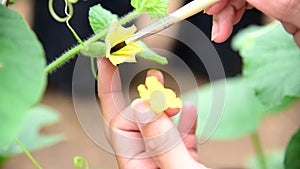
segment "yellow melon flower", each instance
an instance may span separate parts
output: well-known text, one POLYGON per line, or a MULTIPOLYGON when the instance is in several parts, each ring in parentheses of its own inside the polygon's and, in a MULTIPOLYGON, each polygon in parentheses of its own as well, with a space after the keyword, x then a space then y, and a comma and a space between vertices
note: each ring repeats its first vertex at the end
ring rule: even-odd
POLYGON ((182 108, 182 102, 180 98, 176 97, 176 95, 174 91, 170 89, 164 87, 162 83, 160 83, 156 76, 150 76, 146 78, 145 83, 146 84, 140 84, 137 89, 141 98, 149 101, 152 110, 157 113, 161 113, 169 108, 182 108))
POLYGON ((106 58, 108 58, 112 64, 116 66, 117 65, 124 62, 136 62, 135 55, 140 52, 144 51, 144 48, 139 45, 135 43, 132 43, 127 45, 121 49, 112 53, 111 52, 111 48, 120 43, 123 42, 135 33, 137 29, 134 25, 128 28, 125 28, 121 26, 117 20, 113 20, 109 28, 108 33, 105 40, 106 46, 106 58))

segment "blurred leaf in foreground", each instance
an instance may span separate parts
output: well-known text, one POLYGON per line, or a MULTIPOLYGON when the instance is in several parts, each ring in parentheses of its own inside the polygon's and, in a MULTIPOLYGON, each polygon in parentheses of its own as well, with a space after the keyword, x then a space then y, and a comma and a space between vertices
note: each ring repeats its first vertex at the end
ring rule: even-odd
MULTIPOLYGON (((40 131, 43 127, 51 125, 58 122, 59 120, 59 116, 55 111, 44 106, 38 106, 28 111, 23 128, 23 129, 18 136, 18 137, 24 146, 30 151, 36 150, 44 147, 53 145, 63 140, 64 136, 56 134, 46 135, 42 135, 41 136, 40 131)), ((0 157, 5 158, 7 158, 19 153, 23 152, 22 151, 18 145, 14 142, 12 142, 12 143, 0 149, 0 157)))
MULTIPOLYGON (((254 91, 249 85, 247 79, 240 77, 234 77, 236 78, 231 78, 219 80, 206 85, 202 87, 198 90, 194 90, 188 93, 183 96, 184 99, 183 102, 190 101, 194 102, 195 105, 197 105, 198 113, 198 120, 197 135, 203 138, 209 137, 213 139, 234 139, 251 134, 256 131, 264 117, 272 113, 277 112, 284 110, 287 106, 279 105, 271 109, 263 105, 255 95, 254 91), (211 126, 216 128, 212 134, 206 131, 208 125, 208 118, 220 119, 220 121, 217 126, 211 126), (216 111, 221 111, 218 109, 212 109, 215 107, 224 107, 223 112, 213 112, 216 111), (198 98, 195 98, 195 93, 198 93, 198 98), (225 97, 224 103, 220 97, 225 97), (215 98, 213 95, 215 91, 216 93, 215 98)), ((289 105, 291 103, 284 103, 289 105)))
POLYGON ((275 22, 271 24, 263 27, 253 26, 240 32, 234 39, 233 43, 233 47, 240 52, 244 62, 243 71, 243 76, 247 78, 254 89, 256 94, 264 105, 271 107, 287 102, 287 104, 293 100, 300 97, 300 51, 294 41, 292 36, 287 33, 279 22, 275 22))
POLYGON ((0 132, 0 149, 4 146, 12 142, 13 140, 22 129, 23 122, 27 115, 28 110, 39 101, 43 94, 46 84, 46 75, 44 72, 46 62, 43 49, 35 34, 31 31, 20 15, 14 11, 2 5, 0 5, 0 68, 0 132))
MULTIPOLYGON (((203 137, 208 137, 207 132, 202 130, 204 130, 208 117, 212 115, 221 115, 213 118, 219 118, 220 122, 217 127, 215 131, 211 137, 213 139, 232 139, 244 136, 254 132, 260 124, 266 110, 265 108, 254 95, 254 91, 250 89, 241 77, 238 78, 234 78, 221 80, 214 82, 213 81, 214 85, 208 84, 203 87, 199 88, 199 103, 195 103, 198 109, 198 122, 197 135, 203 137), (219 99, 221 93, 217 93, 217 97, 213 97, 213 91, 225 92, 225 100, 223 103, 221 98, 219 99), (220 113, 216 112, 212 109, 213 106, 224 107, 223 112, 220 113), (225 80, 225 86, 223 85, 225 80)), ((186 95, 187 99, 182 101, 193 101, 188 99, 194 95, 195 91, 192 92, 186 95)))

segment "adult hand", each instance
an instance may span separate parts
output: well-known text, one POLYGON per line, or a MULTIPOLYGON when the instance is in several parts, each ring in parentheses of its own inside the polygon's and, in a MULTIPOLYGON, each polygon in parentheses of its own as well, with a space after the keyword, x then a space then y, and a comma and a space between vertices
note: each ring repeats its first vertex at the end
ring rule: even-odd
POLYGON ((213 21, 212 34, 211 39, 216 42, 220 43, 225 41, 229 37, 232 32, 233 27, 241 18, 246 9, 250 9, 250 8, 254 7, 261 11, 267 15, 273 17, 281 22, 288 33, 292 34, 297 45, 300 47, 300 4, 298 0, 222 0, 214 5, 208 8, 206 11, 207 14, 213 15, 213 21))
MULTIPOLYGON (((184 104, 178 128, 171 121, 170 117, 178 113, 178 110, 168 110, 159 115, 151 111, 151 109, 148 103, 140 99, 135 100, 129 107, 125 107, 125 100, 122 91, 119 73, 117 67, 114 66, 105 58, 98 61, 98 92, 101 103, 104 120, 106 122, 105 131, 108 140, 115 152, 119 168, 125 169, 138 168, 152 169, 163 168, 181 169, 184 168, 194 168, 207 169, 199 163, 196 150, 196 138, 195 134, 197 113, 196 107, 191 104, 184 104)), ((163 77, 160 71, 149 71, 147 76, 155 76, 163 83, 163 77)))

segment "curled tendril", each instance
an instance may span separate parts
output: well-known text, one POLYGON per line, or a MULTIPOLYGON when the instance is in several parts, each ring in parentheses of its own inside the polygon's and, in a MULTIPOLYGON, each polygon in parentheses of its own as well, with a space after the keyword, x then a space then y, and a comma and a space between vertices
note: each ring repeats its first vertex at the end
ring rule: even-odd
POLYGON ((74 14, 73 5, 74 4, 78 2, 78 0, 64 0, 65 4, 65 6, 64 11, 66 16, 65 17, 61 17, 57 15, 55 11, 53 5, 53 1, 55 0, 49 0, 48 6, 49 10, 50 13, 55 20, 59 22, 65 22, 67 26, 77 40, 81 45, 84 45, 83 41, 82 41, 78 35, 72 27, 69 22, 73 15, 74 14))
POLYGON ((55 20, 59 22, 65 22, 72 17, 74 12, 73 9, 72 0, 70 3, 70 0, 68 1, 69 0, 65 0, 65 11, 66 17, 61 17, 57 15, 55 11, 53 5, 53 1, 55 0, 49 0, 48 6, 50 13, 55 20))

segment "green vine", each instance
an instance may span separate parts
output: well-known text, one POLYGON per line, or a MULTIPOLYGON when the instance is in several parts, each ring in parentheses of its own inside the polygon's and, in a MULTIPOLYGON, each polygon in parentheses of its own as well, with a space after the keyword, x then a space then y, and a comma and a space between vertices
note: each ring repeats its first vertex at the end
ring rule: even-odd
POLYGON ((15 140, 18 145, 21 149, 32 162, 36 167, 36 168, 41 169, 43 169, 41 166, 34 158, 22 143, 16 136, 15 140))
MULTIPOLYGON (((79 38, 74 30, 71 26, 69 28, 73 34, 80 44, 74 47, 59 57, 54 61, 47 66, 45 70, 45 73, 50 73, 57 68, 62 65, 69 60, 73 58, 76 54, 80 53, 83 48, 83 46, 87 46, 99 40, 101 40, 102 37, 106 35, 108 30, 107 28, 97 33, 93 36, 91 37, 87 40, 83 42, 79 38)), ((73 14, 73 8, 71 3, 67 0, 64 1, 66 2, 65 11, 66 15, 67 13, 67 17, 63 18, 61 18, 55 14, 53 7, 53 0, 49 0, 49 8, 50 12, 54 18, 58 21, 66 22, 68 26, 68 24, 68 20, 70 20, 73 14), (67 11, 69 11, 69 13, 66 12, 67 11)), ((134 10, 123 17, 119 21, 121 25, 125 25, 127 23, 132 21, 138 17, 142 14, 144 10, 140 9, 138 10, 134 10)))
POLYGON ((77 54, 83 49, 83 46, 82 45, 78 45, 76 46, 59 57, 45 68, 45 73, 47 73, 47 74, 51 72, 63 64, 77 54))

